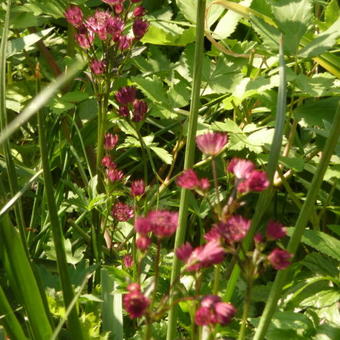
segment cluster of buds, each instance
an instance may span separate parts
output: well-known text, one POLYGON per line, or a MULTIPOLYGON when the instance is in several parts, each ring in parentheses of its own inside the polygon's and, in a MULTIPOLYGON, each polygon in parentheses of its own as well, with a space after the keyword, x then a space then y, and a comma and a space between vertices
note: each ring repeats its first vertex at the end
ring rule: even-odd
POLYGON ((119 106, 118 113, 119 116, 129 119, 135 122, 143 121, 148 110, 148 106, 146 102, 142 100, 136 98, 137 91, 135 87, 130 86, 126 86, 117 91, 115 97, 117 102, 119 106))
POLYGON ((128 293, 123 296, 123 305, 125 309, 128 313, 131 319, 136 318, 143 316, 146 312, 147 309, 150 304, 150 300, 141 292, 141 288, 139 284, 135 283, 132 283, 127 287, 128 293))
POLYGON ((151 211, 144 217, 137 217, 135 223, 135 230, 139 235, 136 241, 136 245, 139 250, 144 251, 148 248, 151 243, 150 234, 151 233, 159 239, 169 237, 176 231, 178 224, 178 213, 165 210, 154 210, 156 211, 151 211))
MULTIPOLYGON (((111 11, 105 11, 98 8, 93 15, 85 18, 83 12, 79 6, 72 5, 65 11, 65 19, 76 29, 75 40, 82 49, 90 50, 94 43, 96 37, 101 41, 105 43, 108 48, 106 50, 112 47, 112 50, 122 54, 131 49, 135 43, 139 41, 145 34, 148 28, 149 24, 143 17, 145 13, 145 9, 137 3, 141 1, 131 0, 103 0, 103 2, 109 5, 111 11)), ((109 58, 105 57, 101 60, 97 59, 94 52, 90 64, 91 71, 96 75, 104 74, 107 71, 109 58)), ((116 68, 119 63, 117 59, 116 64, 110 65, 116 68)))

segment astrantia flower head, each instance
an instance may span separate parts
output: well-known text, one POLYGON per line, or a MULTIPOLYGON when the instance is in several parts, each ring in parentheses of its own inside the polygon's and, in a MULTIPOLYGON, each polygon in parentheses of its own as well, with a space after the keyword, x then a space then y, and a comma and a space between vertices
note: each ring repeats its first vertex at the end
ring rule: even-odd
POLYGON ((204 154, 213 156, 219 153, 223 148, 226 144, 228 140, 228 138, 226 134, 218 132, 210 132, 203 134, 196 137, 196 142, 197 146, 204 154))
POLYGON ((84 49, 89 49, 92 45, 94 39, 94 35, 92 32, 88 31, 87 30, 87 29, 82 27, 82 29, 78 31, 79 32, 75 34, 75 39, 79 46, 84 49))
POLYGON ((208 190, 210 187, 210 183, 208 179, 209 178, 201 178, 200 181, 200 189, 202 189, 204 191, 208 190))
POLYGON ((67 21, 72 25, 76 27, 78 27, 82 24, 83 16, 82 10, 77 6, 73 5, 71 5, 65 12, 65 14, 64 14, 67 21))
POLYGON ((152 225, 147 217, 137 217, 135 221, 135 230, 140 234, 144 235, 152 231, 152 225))
POLYGON ((176 230, 178 225, 178 213, 164 210, 158 210, 149 212, 147 217, 150 222, 152 226, 152 231, 156 237, 161 238, 168 237, 172 235, 176 230))
POLYGON ((121 35, 119 38, 118 42, 118 46, 119 50, 124 51, 128 49, 132 46, 133 40, 133 38, 125 35, 121 35))
POLYGON ((133 27, 132 27, 134 35, 136 39, 140 39, 143 37, 147 30, 149 26, 149 23, 145 20, 143 20, 138 18, 134 20, 133 27))
POLYGON ((126 106, 120 106, 118 110, 118 115, 120 115, 122 117, 128 117, 129 115, 129 108, 126 106))
POLYGON ((151 243, 151 239, 148 237, 144 235, 140 235, 136 240, 136 246, 140 251, 145 252, 149 247, 151 243))
POLYGON ((286 268, 291 264, 291 260, 293 256, 293 255, 286 251, 279 248, 276 248, 268 255, 268 259, 271 265, 277 270, 282 270, 286 268))
POLYGON ((242 193, 253 192, 251 191, 259 192, 263 191, 268 188, 270 183, 269 182, 267 175, 264 171, 258 170, 253 170, 245 180, 238 184, 237 189, 238 192, 242 193))
POLYGON ((248 160, 236 158, 233 158, 230 162, 226 170, 234 174, 237 179, 244 179, 248 178, 251 173, 255 168, 255 167, 254 163, 248 160))
POLYGON ((190 243, 187 242, 175 250, 175 253, 176 255, 181 261, 186 262, 190 256, 193 250, 193 248, 190 243))
POLYGON ((225 325, 229 323, 236 312, 235 308, 232 304, 221 301, 221 298, 215 295, 208 295, 202 299, 200 306, 197 310, 195 316, 195 323, 201 326, 205 325, 206 326, 219 323, 217 324, 225 325))
POLYGON ((123 305, 125 309, 129 314, 130 318, 136 318, 140 317, 144 315, 150 303, 150 301, 141 291, 139 286, 139 290, 135 283, 134 285, 134 289, 133 290, 128 288, 129 292, 123 296, 123 305))
POLYGON ((133 15, 136 17, 144 16, 145 14, 145 8, 141 6, 136 7, 133 11, 133 15))
POLYGON ((127 221, 133 217, 134 216, 134 212, 133 208, 126 204, 121 202, 117 202, 112 208, 112 216, 118 220, 119 221, 127 221))
POLYGON ((230 244, 241 241, 246 235, 250 227, 251 221, 239 215, 234 215, 229 218, 226 222, 219 222, 216 226, 221 236, 226 239, 226 241, 230 243, 230 244))
POLYGON ((106 68, 106 64, 105 61, 97 60, 92 60, 90 64, 90 68, 93 73, 97 75, 105 73, 106 68))
POLYGON ((117 17, 110 17, 112 16, 108 17, 106 23, 106 27, 107 33, 111 34, 114 41, 118 41, 124 29, 124 22, 121 18, 117 17))
POLYGON ((131 194, 136 197, 141 196, 144 194, 145 190, 145 184, 143 180, 142 179, 140 180, 136 180, 132 182, 131 187, 131 194))
POLYGON ((88 29, 94 33, 98 35, 99 39, 104 40, 108 39, 107 38, 108 31, 107 29, 108 25, 108 21, 111 16, 108 12, 100 10, 96 10, 95 14, 87 19, 85 24, 88 29))
POLYGON ((266 235, 269 240, 276 240, 285 237, 287 234, 285 227, 280 223, 276 221, 272 221, 272 220, 268 222, 266 231, 266 235))
POLYGON ((110 133, 108 133, 105 135, 104 144, 104 149, 107 150, 111 150, 115 147, 118 142, 118 135, 114 135, 110 133))
POLYGON ((127 86, 122 88, 116 93, 116 95, 115 96, 118 103, 122 105, 126 105, 133 102, 135 100, 136 96, 136 88, 134 87, 127 86))
POLYGON ((148 110, 148 106, 146 102, 145 101, 136 99, 133 103, 133 111, 132 120, 136 122, 140 122, 140 121, 144 120, 146 114, 148 110))
POLYGON ((219 240, 212 240, 206 244, 198 247, 193 250, 189 257, 186 261, 186 269, 189 271, 196 271, 202 268, 206 268, 211 266, 222 262, 224 258, 225 252, 221 246, 219 240))
POLYGON ((133 266, 133 259, 132 255, 128 254, 129 255, 125 255, 123 259, 123 263, 126 268, 129 268, 133 266))
POLYGON ((112 182, 118 181, 122 179, 124 177, 124 173, 122 171, 115 168, 108 168, 106 172, 108 179, 112 182))
POLYGON ((178 177, 176 181, 177 185, 183 188, 190 189, 194 189, 200 186, 201 183, 194 170, 190 169, 187 169, 178 177))
POLYGON ((109 169, 110 168, 116 168, 116 163, 113 162, 110 156, 104 156, 102 160, 102 165, 109 169))

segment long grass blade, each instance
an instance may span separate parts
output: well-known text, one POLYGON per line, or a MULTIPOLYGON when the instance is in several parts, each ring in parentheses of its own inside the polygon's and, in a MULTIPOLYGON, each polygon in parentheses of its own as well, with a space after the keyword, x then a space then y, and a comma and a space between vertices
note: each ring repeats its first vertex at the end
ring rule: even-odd
MULTIPOLYGON (((194 63, 193 84, 191 96, 191 104, 185 153, 184 170, 193 166, 195 149, 195 140, 197 128, 198 112, 200 105, 200 91, 203 57, 204 27, 204 17, 206 5, 206 1, 204 0, 197 1, 196 40, 194 63)), ((184 241, 187 221, 189 197, 189 190, 182 188, 180 200, 179 219, 179 226, 176 232, 175 243, 175 248, 178 248, 184 241)), ((169 303, 172 306, 169 313, 167 336, 167 340, 172 340, 176 338, 176 306, 173 306, 173 297, 171 297, 169 303)), ((170 286, 172 286, 179 274, 181 264, 175 255, 174 257, 171 276, 170 286)))

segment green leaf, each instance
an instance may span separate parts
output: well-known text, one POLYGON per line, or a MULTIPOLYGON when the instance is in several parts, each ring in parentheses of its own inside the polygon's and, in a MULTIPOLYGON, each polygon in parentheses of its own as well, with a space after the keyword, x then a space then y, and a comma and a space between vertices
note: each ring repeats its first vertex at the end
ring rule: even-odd
POLYGON ((302 37, 306 31, 310 21, 312 17, 312 5, 310 0, 279 0, 272 3, 272 11, 279 28, 284 35, 284 49, 287 54, 295 55, 300 41, 302 37))
POLYGON ((300 158, 296 158, 280 156, 280 162, 286 166, 287 168, 292 169, 297 172, 300 172, 304 170, 304 160, 300 158))
POLYGON ((171 154, 166 150, 160 147, 152 146, 151 145, 150 149, 155 152, 157 156, 167 164, 172 164, 173 158, 171 154))
POLYGON ((8 43, 7 54, 7 58, 12 56, 25 50, 26 51, 29 47, 33 45, 37 42, 51 33, 54 29, 53 27, 46 29, 39 32, 30 34, 25 36, 24 37, 11 40, 8 43))
MULTIPOLYGON (((223 16, 218 22, 215 28, 213 33, 213 37, 217 39, 224 39, 230 36, 235 30, 239 21, 242 17, 243 16, 239 14, 234 11, 230 10, 226 12, 223 16)), ((245 0, 238 3, 243 6, 248 7, 252 4, 252 0, 245 0)))
POLYGON ((325 21, 327 25, 328 26, 329 26, 335 22, 340 16, 340 9, 338 0, 331 0, 328 4, 325 10, 325 21))
POLYGON ((339 19, 333 23, 327 30, 321 33, 313 40, 298 52, 298 56, 309 58, 307 57, 312 57, 317 56, 321 54, 334 46, 336 42, 336 40, 340 35, 340 17, 339 19))
POLYGON ((304 266, 308 268, 312 273, 318 273, 322 275, 327 275, 335 277, 338 273, 338 267, 337 269, 338 262, 329 257, 322 254, 315 252, 313 252, 304 257, 306 258, 299 262, 304 266))
MULTIPOLYGON (((302 242, 315 249, 323 254, 331 257, 340 262, 340 240, 337 239, 323 232, 319 231, 309 230, 305 230, 302 238, 302 242)), ((288 228, 289 236, 293 233, 294 228, 288 228)))
POLYGON ((340 299, 340 294, 337 290, 333 289, 326 289, 328 290, 323 290, 312 295, 300 302, 300 306, 305 307, 310 307, 314 308, 321 309, 326 306, 329 306, 337 303, 340 299))
POLYGON ((340 329, 338 325, 336 324, 329 324, 325 323, 316 328, 316 334, 314 335, 313 340, 329 340, 340 339, 340 329))

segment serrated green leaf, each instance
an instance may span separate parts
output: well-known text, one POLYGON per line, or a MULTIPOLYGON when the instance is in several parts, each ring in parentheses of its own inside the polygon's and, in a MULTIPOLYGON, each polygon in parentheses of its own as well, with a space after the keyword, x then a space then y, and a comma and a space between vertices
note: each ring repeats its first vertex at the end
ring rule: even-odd
POLYGON ((301 39, 308 27, 310 21, 312 17, 312 5, 310 0, 279 0, 272 3, 272 11, 279 28, 284 35, 284 47, 286 54, 295 55, 301 39))
POLYGON ((167 164, 172 164, 173 158, 171 154, 166 150, 160 147, 152 146, 151 145, 150 149, 155 152, 156 155, 167 164))
POLYGON ((337 290, 333 289, 329 289, 327 290, 323 290, 319 292, 316 293, 300 302, 300 305, 304 307, 311 307, 320 309, 326 306, 329 306, 337 303, 340 299, 340 294, 337 290))
POLYGON ((297 172, 303 171, 304 167, 304 160, 300 158, 296 158, 280 156, 280 162, 284 164, 287 168, 292 169, 297 172))
POLYGON ((331 48, 335 45, 337 39, 340 35, 340 17, 338 20, 333 23, 327 30, 321 33, 313 40, 298 52, 298 55, 305 58, 317 56, 323 53, 331 48))
POLYGON ((322 254, 315 252, 313 252, 304 257, 306 258, 299 262, 306 267, 313 273, 318 273, 322 275, 329 275, 335 277, 338 273, 337 262, 333 259, 329 257, 322 254))

